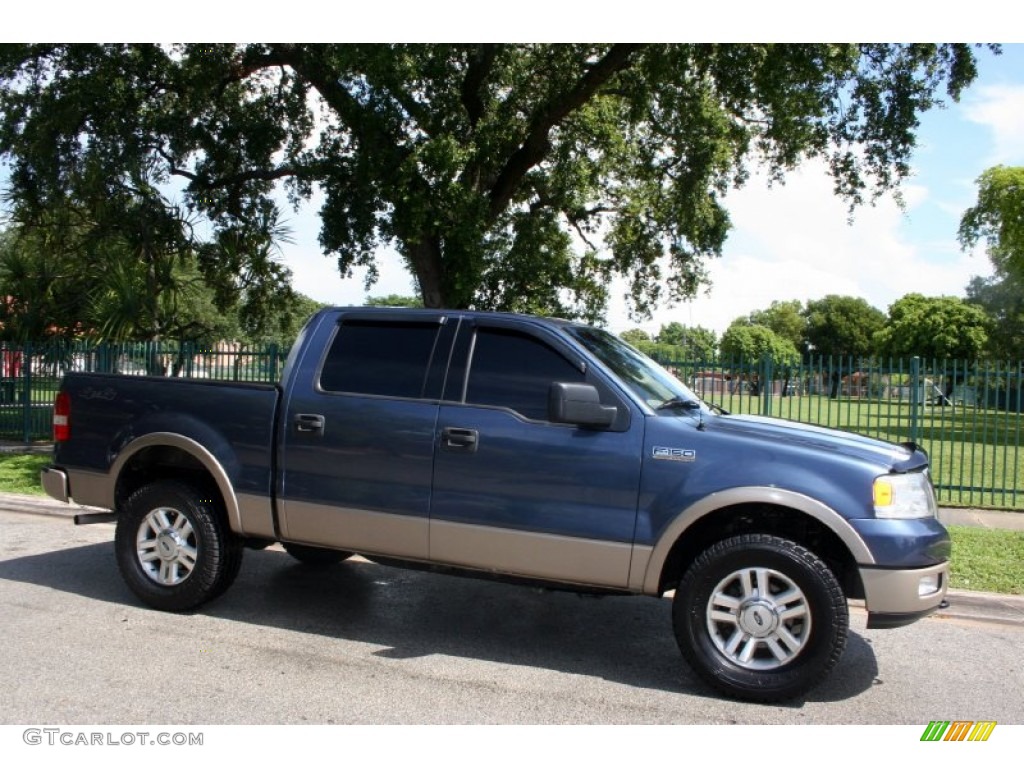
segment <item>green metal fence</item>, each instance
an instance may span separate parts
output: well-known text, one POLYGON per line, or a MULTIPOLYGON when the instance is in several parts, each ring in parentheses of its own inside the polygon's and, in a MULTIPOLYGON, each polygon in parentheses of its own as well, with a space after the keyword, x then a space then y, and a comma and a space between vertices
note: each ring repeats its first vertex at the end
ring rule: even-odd
POLYGON ((105 372, 126 375, 154 375, 254 382, 277 382, 287 353, 274 345, 253 347, 234 344, 221 344, 212 347, 189 343, 153 343, 101 344, 48 342, 41 344, 0 344, 0 439, 27 443, 48 440, 52 433, 52 416, 53 404, 62 376, 69 371, 105 372))
MULTIPOLYGON (((817 357, 789 366, 769 359, 699 361, 659 356, 659 360, 707 401, 730 412, 768 415, 856 432, 894 442, 914 441, 929 453, 940 500, 947 504, 1024 509, 1024 414, 1024 363, 865 359, 817 357)), ((191 344, 48 344, 16 346, 0 343, 0 439, 27 443, 48 440, 51 434, 52 405, 62 375, 68 371, 95 371, 134 375, 165 375, 234 381, 277 382, 288 351, 274 346, 246 347, 232 343, 208 347, 191 344)))

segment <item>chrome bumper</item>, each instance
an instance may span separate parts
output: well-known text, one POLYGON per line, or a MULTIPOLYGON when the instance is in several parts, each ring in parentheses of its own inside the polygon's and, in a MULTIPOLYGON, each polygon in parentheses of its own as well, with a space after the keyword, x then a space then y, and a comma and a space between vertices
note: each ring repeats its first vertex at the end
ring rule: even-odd
POLYGON ((949 579, 949 561, 934 566, 917 569, 889 570, 867 567, 861 567, 860 573, 865 593, 865 601, 868 612, 867 629, 904 626, 928 615, 938 609, 945 598, 949 579))

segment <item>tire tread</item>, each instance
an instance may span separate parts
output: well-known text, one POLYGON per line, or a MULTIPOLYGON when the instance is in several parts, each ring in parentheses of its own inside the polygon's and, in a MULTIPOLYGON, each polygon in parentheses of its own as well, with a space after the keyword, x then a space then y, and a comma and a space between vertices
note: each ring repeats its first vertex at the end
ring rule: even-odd
POLYGON ((846 598, 840 585, 828 565, 807 548, 793 541, 769 534, 753 533, 735 536, 716 542, 695 558, 679 583, 673 607, 673 625, 680 649, 688 664, 706 683, 735 698, 766 703, 788 700, 801 695, 822 680, 837 664, 845 649, 849 625, 849 614, 846 598), (693 601, 703 595, 708 583, 717 580, 717 570, 725 571, 738 566, 727 563, 755 553, 773 560, 772 567, 782 565, 777 560, 782 558, 798 570, 805 569, 806 573, 787 572, 787 576, 811 577, 812 583, 802 588, 817 590, 817 595, 807 594, 808 600, 820 604, 813 618, 812 643, 792 664, 778 670, 758 671, 738 668, 716 654, 703 628, 705 605, 693 601), (819 646, 822 642, 828 642, 826 649, 819 646))
POLYGON ((241 539, 230 530, 218 495, 210 489, 178 480, 159 480, 134 490, 120 510, 115 535, 115 550, 118 566, 124 580, 133 593, 149 606, 163 611, 180 612, 191 610, 223 594, 235 580, 240 570, 244 548, 241 539), (158 585, 144 573, 139 564, 136 552, 136 534, 139 526, 152 509, 158 506, 173 506, 188 517, 196 534, 200 555, 189 577, 176 586, 158 585))

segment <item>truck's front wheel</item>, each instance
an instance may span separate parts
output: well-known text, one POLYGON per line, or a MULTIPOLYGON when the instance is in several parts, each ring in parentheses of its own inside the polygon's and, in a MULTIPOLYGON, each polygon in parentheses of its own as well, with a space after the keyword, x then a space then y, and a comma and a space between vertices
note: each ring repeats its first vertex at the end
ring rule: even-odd
POLYGON ((119 569, 129 588, 145 603, 160 610, 183 611, 192 609, 220 595, 233 582, 239 571, 243 549, 241 540, 229 531, 218 496, 190 484, 177 481, 158 481, 139 489, 130 496, 119 513, 115 537, 115 548, 119 569))
POLYGON ((848 630, 848 609, 842 589, 829 567, 810 551, 791 541, 770 535, 752 534, 730 538, 714 544, 696 559, 685 574, 675 594, 673 609, 674 630, 682 652, 691 667, 710 684, 733 697, 764 702, 797 697, 822 680, 843 653, 848 630))

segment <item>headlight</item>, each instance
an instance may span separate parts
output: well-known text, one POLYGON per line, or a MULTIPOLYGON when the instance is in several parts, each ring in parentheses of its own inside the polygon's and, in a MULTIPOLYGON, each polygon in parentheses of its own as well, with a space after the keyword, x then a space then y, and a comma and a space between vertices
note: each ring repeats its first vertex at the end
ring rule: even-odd
POLYGON ((925 472, 916 472, 907 474, 892 474, 876 478, 873 485, 873 500, 875 513, 878 518, 895 519, 911 519, 935 517, 937 513, 937 507, 932 486, 925 472))

